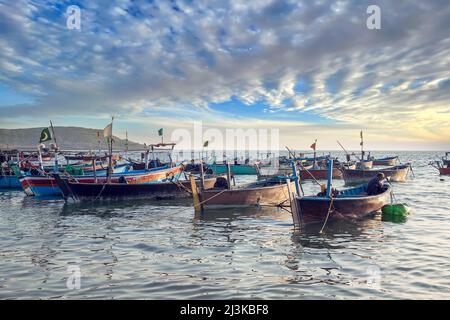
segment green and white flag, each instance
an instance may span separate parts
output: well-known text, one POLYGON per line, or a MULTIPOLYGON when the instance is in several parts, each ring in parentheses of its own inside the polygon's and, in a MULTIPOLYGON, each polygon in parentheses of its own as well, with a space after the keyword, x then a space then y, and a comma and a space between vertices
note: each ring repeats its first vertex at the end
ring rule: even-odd
POLYGON ((158 135, 161 136, 163 136, 163 128, 160 128, 158 131, 158 135))
POLYGON ((46 129, 43 129, 40 136, 39 143, 40 143, 51 140, 52 138, 52 136, 50 132, 49 128, 44 128, 46 129))

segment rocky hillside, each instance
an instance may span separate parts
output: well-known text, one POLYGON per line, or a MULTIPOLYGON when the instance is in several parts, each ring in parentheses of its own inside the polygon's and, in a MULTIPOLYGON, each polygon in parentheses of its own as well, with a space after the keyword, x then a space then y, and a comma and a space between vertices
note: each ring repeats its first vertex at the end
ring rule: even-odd
MULTIPOLYGON (((106 149, 106 143, 103 137, 103 129, 95 129, 76 127, 54 127, 54 129, 58 144, 61 150, 94 150, 98 149, 98 145, 97 132, 100 132, 100 136, 102 141, 101 145, 102 149, 106 149)), ((0 129, 0 149, 13 148, 35 150, 39 142, 40 133, 45 128, 39 128, 15 129, 0 129)), ((125 150, 125 140, 114 136, 115 139, 114 150, 125 150)), ((129 141, 129 150, 139 150, 143 148, 143 145, 135 142, 129 141)), ((54 140, 45 142, 45 146, 49 146, 54 140)))

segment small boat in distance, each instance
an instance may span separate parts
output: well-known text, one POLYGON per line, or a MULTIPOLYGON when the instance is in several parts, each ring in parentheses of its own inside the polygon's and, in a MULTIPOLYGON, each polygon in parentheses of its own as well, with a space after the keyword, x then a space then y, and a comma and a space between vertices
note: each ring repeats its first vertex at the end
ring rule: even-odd
POLYGON ((428 164, 435 168, 439 171, 440 175, 450 175, 450 164, 445 165, 439 161, 433 161, 435 162, 431 162, 428 164))

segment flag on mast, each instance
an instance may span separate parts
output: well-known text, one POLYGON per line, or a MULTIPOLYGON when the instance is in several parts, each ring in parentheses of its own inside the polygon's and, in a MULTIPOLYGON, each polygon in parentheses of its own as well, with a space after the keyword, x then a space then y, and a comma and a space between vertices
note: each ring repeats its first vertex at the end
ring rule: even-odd
POLYGON ((112 123, 111 123, 105 127, 103 131, 103 134, 105 138, 109 138, 112 137, 112 123))
POLYGON ((163 136, 163 128, 160 128, 158 131, 158 135, 161 136, 163 136))
POLYGON ((208 140, 204 142, 203 147, 208 147, 209 141, 208 140))
POLYGON ((51 140, 52 138, 51 132, 50 131, 48 127, 46 128, 44 128, 41 133, 40 137, 39 142, 40 143, 51 140))
POLYGON ((316 144, 317 140, 315 140, 315 142, 309 147, 312 148, 314 150, 316 150, 316 144))

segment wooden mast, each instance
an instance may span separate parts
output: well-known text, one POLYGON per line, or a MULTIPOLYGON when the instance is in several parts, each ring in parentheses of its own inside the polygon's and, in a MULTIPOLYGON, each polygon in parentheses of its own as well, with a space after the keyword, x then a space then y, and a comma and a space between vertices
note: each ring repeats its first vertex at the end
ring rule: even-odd
POLYGON ((361 140, 360 144, 361 148, 361 161, 364 161, 364 152, 363 147, 364 143, 363 138, 363 132, 361 129, 360 136, 361 140))
POLYGON ((109 154, 108 171, 107 182, 108 184, 111 183, 112 173, 112 136, 113 136, 112 133, 113 124, 114 116, 112 117, 111 126, 111 134, 109 137, 109 142, 108 140, 109 145, 108 146, 109 150, 109 154))
POLYGON ((58 151, 59 149, 56 138, 54 131, 53 124, 52 126, 52 122, 50 119, 50 126, 52 131, 53 139, 55 143, 56 148, 55 151, 55 156, 54 154, 55 160, 55 167, 54 171, 57 172, 58 172, 59 168, 58 167, 58 151))

